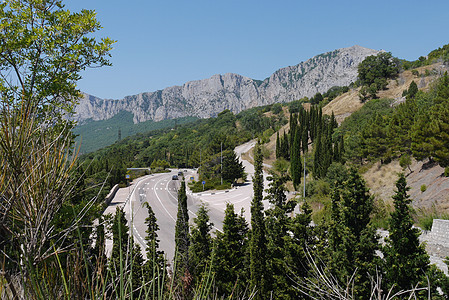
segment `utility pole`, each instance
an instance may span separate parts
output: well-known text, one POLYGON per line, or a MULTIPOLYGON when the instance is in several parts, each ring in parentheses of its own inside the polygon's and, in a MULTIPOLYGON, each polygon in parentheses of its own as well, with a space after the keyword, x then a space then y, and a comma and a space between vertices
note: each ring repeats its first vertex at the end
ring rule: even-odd
POLYGON ((222 141, 221 143, 221 185, 223 185, 222 168, 224 166, 222 165, 223 161, 222 152, 222 141))

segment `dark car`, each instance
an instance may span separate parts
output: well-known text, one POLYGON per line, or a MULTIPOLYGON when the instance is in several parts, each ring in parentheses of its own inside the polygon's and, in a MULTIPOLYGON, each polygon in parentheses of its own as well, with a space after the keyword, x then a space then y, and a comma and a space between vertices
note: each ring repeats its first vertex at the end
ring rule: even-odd
POLYGON ((172 180, 178 180, 178 175, 173 175, 172 178, 172 180))
POLYGON ((183 172, 181 171, 179 171, 178 174, 178 176, 183 176, 183 172))

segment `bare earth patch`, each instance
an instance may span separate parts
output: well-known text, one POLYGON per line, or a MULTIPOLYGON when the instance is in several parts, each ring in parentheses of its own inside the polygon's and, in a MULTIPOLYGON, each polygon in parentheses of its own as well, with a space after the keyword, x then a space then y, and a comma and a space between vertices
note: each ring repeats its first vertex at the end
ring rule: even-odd
MULTIPOLYGON (((439 212, 449 212, 449 178, 443 175, 444 169, 436 164, 432 164, 427 162, 419 162, 413 161, 411 168, 411 174, 407 169, 405 172, 408 185, 411 188, 409 194, 413 200, 413 207, 418 208, 429 209, 435 206, 439 212), (422 185, 425 185, 425 191, 421 192, 422 185)), ((387 203, 391 203, 395 188, 395 184, 398 172, 403 172, 397 160, 385 165, 378 163, 374 165, 363 175, 372 194, 382 199, 387 203)))

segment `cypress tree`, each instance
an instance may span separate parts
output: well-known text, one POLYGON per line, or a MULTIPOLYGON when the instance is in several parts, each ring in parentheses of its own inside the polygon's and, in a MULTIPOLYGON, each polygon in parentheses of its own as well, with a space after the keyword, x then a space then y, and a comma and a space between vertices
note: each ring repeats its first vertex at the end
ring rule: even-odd
POLYGON ((97 260, 105 262, 106 260, 105 245, 105 234, 104 221, 103 217, 99 217, 99 223, 96 227, 96 244, 95 242, 94 252, 97 257, 97 260))
POLYGON ((281 156, 287 160, 291 159, 290 158, 290 151, 291 145, 289 135, 284 131, 283 137, 282 140, 282 152, 281 156))
MULTIPOLYGON (((111 265, 112 269, 115 274, 127 274, 132 271, 131 276, 132 277, 131 284, 135 287, 131 289, 134 290, 134 294, 137 295, 142 282, 142 271, 143 259, 140 247, 134 244, 132 236, 130 237, 124 210, 123 207, 117 207, 112 226, 113 240, 113 246, 111 256, 111 265)), ((119 283, 124 284, 125 279, 119 283)), ((123 286, 119 289, 124 290, 123 286)))
MULTIPOLYGON (((307 262, 307 259, 305 255, 308 249, 313 249, 315 242, 314 229, 311 224, 312 220, 312 209, 306 200, 301 207, 301 213, 295 215, 295 217, 291 219, 289 232, 292 232, 284 238, 286 255, 284 260, 286 265, 290 271, 290 277, 297 278, 305 278, 307 275, 310 268, 307 262)), ((297 296, 292 298, 298 298, 297 296)))
POLYGON ((427 285, 427 281, 425 281, 425 274, 429 268, 429 257, 426 252, 424 244, 420 244, 419 238, 420 234, 418 228, 413 228, 413 224, 411 203, 412 201, 407 193, 410 188, 407 185, 404 174, 400 174, 396 184, 397 189, 393 197, 395 210, 391 214, 389 236, 386 240, 386 245, 384 248, 384 254, 386 273, 386 277, 388 284, 388 288, 394 287, 395 292, 396 291, 413 289, 420 281, 427 285))
POLYGON ((300 145, 301 139, 301 133, 297 128, 295 135, 291 149, 291 166, 290 171, 291 169, 291 175, 293 183, 295 190, 297 190, 300 184, 301 180, 302 170, 301 155, 301 149, 300 145))
POLYGON ((294 133, 295 133, 297 125, 298 125, 298 116, 295 114, 290 114, 290 144, 294 143, 293 142, 294 133))
POLYGON ((304 155, 307 151, 308 153, 308 146, 309 132, 307 127, 306 124, 302 126, 304 127, 303 128, 301 138, 302 151, 304 155))
POLYGON ((187 197, 186 193, 185 182, 181 180, 181 187, 178 192, 178 207, 177 218, 175 228, 175 236, 176 252, 175 256, 176 260, 176 272, 178 276, 182 276, 188 273, 189 259, 189 253, 188 253, 190 241, 189 234, 189 218, 187 206, 187 197))
POLYGON ((330 268, 342 286, 346 285, 348 279, 356 272, 354 276, 354 293, 357 299, 369 299, 371 290, 370 285, 370 274, 374 276, 375 268, 377 264, 375 253, 379 246, 375 228, 370 222, 370 218, 373 208, 373 198, 369 193, 364 181, 355 168, 351 168, 347 180, 341 182, 337 182, 332 194, 332 198, 331 219, 329 223, 328 233, 328 262, 330 268))
POLYGON ((407 99, 411 99, 415 97, 416 93, 418 92, 418 88, 416 83, 414 82, 416 81, 412 81, 409 86, 408 90, 407 91, 407 99))
POLYGON ((146 280, 152 280, 159 276, 162 276, 164 264, 164 252, 159 250, 159 243, 157 231, 159 230, 159 228, 155 214, 148 202, 145 202, 144 205, 148 211, 148 216, 145 220, 145 224, 147 225, 146 234, 145 240, 147 245, 146 250, 147 261, 146 262, 146 280))
POLYGON ((289 270, 285 264, 285 259, 287 255, 285 242, 289 237, 288 231, 291 227, 291 220, 289 215, 293 210, 296 204, 294 201, 287 201, 285 183, 288 178, 284 176, 273 175, 269 178, 270 182, 267 198, 272 207, 266 211, 266 217, 265 221, 266 225, 267 247, 267 269, 270 270, 267 287, 271 287, 271 291, 270 295, 275 299, 291 299, 296 293, 289 278, 289 270))
POLYGON ((275 149, 276 159, 279 159, 281 157, 280 154, 280 143, 279 132, 278 130, 276 137, 276 147, 275 149))
POLYGON ((112 229, 113 239, 113 246, 111 256, 112 259, 116 261, 120 260, 125 257, 126 254, 130 252, 128 251, 129 241, 129 228, 127 225, 127 221, 125 217, 125 213, 122 207, 117 207, 115 215, 113 221, 112 229))
POLYGON ((255 171, 253 179, 253 187, 254 195, 251 204, 251 226, 250 253, 250 283, 251 289, 258 290, 255 299, 266 299, 267 284, 266 253, 266 237, 264 220, 263 193, 263 174, 262 167, 263 159, 259 142, 255 145, 254 162, 255 171))
POLYGON ((320 178, 322 177, 323 169, 323 160, 324 156, 323 149, 323 139, 321 136, 321 132, 317 130, 317 137, 315 137, 315 141, 314 145, 315 151, 314 150, 313 171, 313 176, 316 178, 320 178))

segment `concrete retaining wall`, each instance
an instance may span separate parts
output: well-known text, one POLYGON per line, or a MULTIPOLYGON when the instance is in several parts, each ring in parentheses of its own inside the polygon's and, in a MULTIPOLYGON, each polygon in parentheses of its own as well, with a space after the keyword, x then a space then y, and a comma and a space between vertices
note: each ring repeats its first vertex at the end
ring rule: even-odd
POLYGON ((426 248, 427 252, 431 255, 437 256, 441 258, 445 258, 445 257, 449 256, 449 220, 434 219, 433 221, 432 230, 426 235, 425 239, 427 243, 426 248))
POLYGON ((105 198, 105 202, 106 206, 108 206, 114 197, 117 192, 118 188, 119 190, 119 185, 118 184, 114 185, 114 186, 109 193, 105 198))

